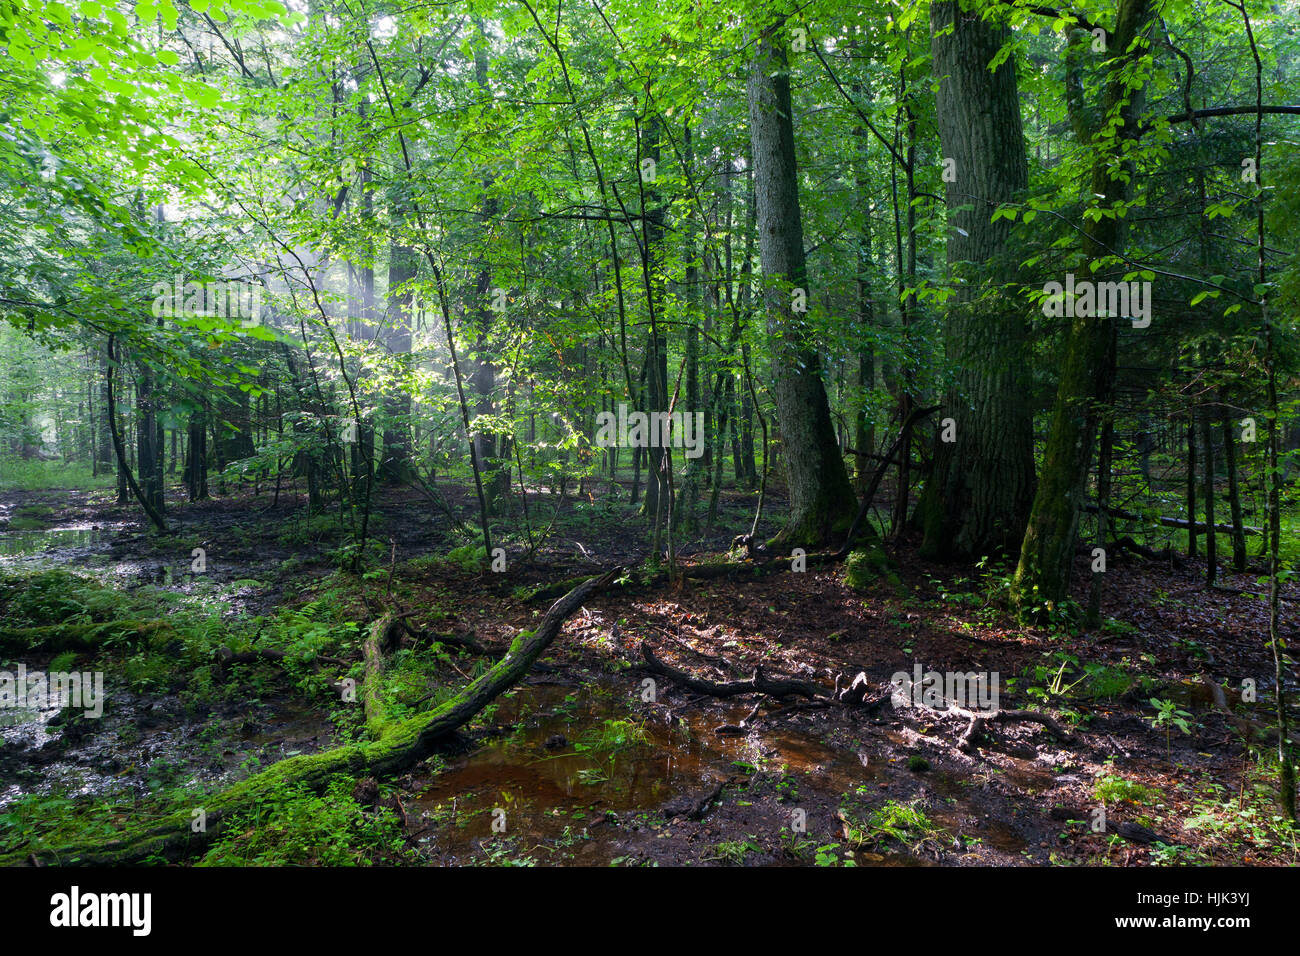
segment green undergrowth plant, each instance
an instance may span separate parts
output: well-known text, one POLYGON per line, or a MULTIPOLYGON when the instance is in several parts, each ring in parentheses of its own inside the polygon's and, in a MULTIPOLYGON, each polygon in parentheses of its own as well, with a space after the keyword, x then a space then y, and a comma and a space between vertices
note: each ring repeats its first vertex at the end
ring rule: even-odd
POLYGON ((50 490, 87 490, 113 487, 117 478, 111 471, 95 476, 89 463, 50 462, 8 457, 2 457, 0 461, 0 488, 25 491, 50 490))
POLYGON ((893 841, 914 852, 924 844, 940 835, 942 831, 925 813, 915 801, 907 803, 891 800, 877 807, 865 807, 864 802, 869 798, 865 787, 860 787, 843 795, 840 805, 840 817, 845 827, 845 838, 850 848, 862 848, 878 845, 885 841, 893 841))
MULTIPOLYGON (((0 854, 23 850, 30 852, 64 844, 72 837, 110 840, 119 829, 126 813, 134 809, 130 805, 118 806, 112 798, 91 800, 74 798, 65 788, 55 787, 49 793, 21 795, 0 812, 0 854)), ((141 806, 146 809, 150 801, 145 801, 141 806)))
POLYGON ((1164 729, 1166 737, 1167 754, 1171 754, 1171 730, 1176 727, 1184 734, 1191 734, 1191 714, 1178 708, 1175 701, 1166 699, 1151 698, 1149 702, 1157 710, 1156 714, 1148 719, 1156 729, 1164 729))
POLYGON ((320 795, 287 783, 274 788, 254 809, 235 815, 226 825, 222 834, 197 865, 204 866, 273 866, 296 865, 348 866, 415 862, 417 854, 408 848, 400 822, 394 813, 381 807, 373 809, 360 806, 353 795, 357 781, 341 774, 320 795))
POLYGON ((1096 799, 1107 806, 1126 802, 1137 805, 1151 804, 1160 797, 1158 791, 1144 785, 1128 779, 1109 770, 1096 777, 1093 793, 1096 799))
POLYGON ((874 547, 850 552, 845 564, 845 584, 855 591, 864 592, 870 591, 877 587, 882 580, 894 587, 901 587, 901 582, 894 570, 894 565, 881 547, 874 547))
POLYGON ((643 747, 649 745, 649 736, 643 725, 627 719, 606 719, 602 723, 589 727, 581 733, 575 744, 575 750, 595 754, 614 754, 627 749, 643 747))

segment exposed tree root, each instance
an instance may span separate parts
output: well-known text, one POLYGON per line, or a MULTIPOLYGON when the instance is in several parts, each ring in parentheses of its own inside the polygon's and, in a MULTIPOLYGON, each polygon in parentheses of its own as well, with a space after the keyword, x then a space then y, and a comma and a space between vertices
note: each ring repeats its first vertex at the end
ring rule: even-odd
MULTIPOLYGON (((694 580, 743 579, 759 577, 792 569, 792 559, 788 554, 761 561, 721 561, 677 568, 679 577, 694 580)), ((568 579, 539 587, 524 596, 523 600, 527 603, 551 598, 571 587, 576 579, 568 579)), ((837 563, 844 557, 837 553, 816 552, 807 554, 804 559, 804 567, 812 567, 837 563)), ((658 572, 635 582, 629 582, 626 587, 654 587, 670 582, 668 572, 658 572)))
POLYGON ((729 698, 746 694, 758 693, 781 700, 794 696, 807 698, 760 715, 761 701, 737 724, 724 724, 713 729, 717 735, 742 735, 754 729, 761 723, 802 711, 827 709, 836 706, 851 707, 858 711, 873 712, 890 698, 888 692, 869 699, 869 693, 875 686, 865 674, 860 672, 848 685, 841 688, 844 674, 836 675, 834 690, 829 694, 819 685, 793 679, 774 679, 764 676, 760 665, 749 679, 724 682, 717 682, 699 678, 665 663, 643 642, 640 649, 644 662, 638 665, 644 671, 665 677, 694 692, 718 698, 729 698))
POLYGON ((717 783, 695 806, 687 815, 688 819, 695 821, 702 820, 714 802, 719 798, 726 787, 734 783, 738 777, 733 775, 717 783))
MULTIPOLYGON (((517 683, 557 637, 565 620, 580 608, 586 600, 609 585, 622 570, 618 568, 586 580, 553 604, 534 633, 524 632, 517 636, 506 655, 455 697, 427 713, 378 725, 376 740, 348 745, 317 754, 291 757, 204 800, 201 805, 179 808, 151 825, 123 828, 115 839, 74 839, 61 845, 26 848, 0 857, 0 866, 27 862, 31 854, 41 862, 84 865, 119 865, 154 860, 177 860, 202 850, 220 834, 233 815, 256 808, 263 801, 274 798, 284 785, 295 785, 320 793, 336 774, 382 777, 401 771, 432 753, 440 740, 468 722, 499 695, 517 683), (195 833, 196 811, 201 811, 205 826, 195 833)), ((381 619, 370 632, 374 636, 381 619)))
POLYGON ((956 744, 957 748, 964 753, 973 753, 976 739, 988 723, 1003 723, 1021 721, 1037 723, 1045 727, 1061 740, 1072 743, 1077 739, 1054 718, 1041 712, 1026 710, 1000 710, 989 713, 972 712, 951 704, 947 710, 940 713, 967 718, 968 722, 966 729, 959 737, 956 744))
POLYGON ((840 687, 844 674, 836 674, 834 698, 842 705, 849 706, 863 707, 869 712, 873 712, 881 707, 891 697, 891 692, 878 695, 872 699, 868 699, 869 694, 877 686, 863 672, 859 672, 846 687, 840 687))

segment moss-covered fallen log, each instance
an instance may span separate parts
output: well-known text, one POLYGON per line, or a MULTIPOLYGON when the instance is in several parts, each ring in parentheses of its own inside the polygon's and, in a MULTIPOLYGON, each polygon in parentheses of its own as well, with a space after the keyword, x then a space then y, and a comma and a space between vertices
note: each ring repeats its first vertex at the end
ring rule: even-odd
POLYGON ((381 696, 381 682, 385 653, 391 644, 392 632, 397 628, 399 619, 397 615, 390 613, 384 615, 373 624, 362 645, 365 673, 362 695, 366 727, 371 737, 378 740, 382 737, 386 721, 381 696))
POLYGON ((119 865, 161 860, 175 861, 197 853, 218 837, 234 815, 253 809, 291 784, 320 793, 337 773, 381 777, 397 773, 431 754, 441 739, 469 722, 498 696, 516 684, 557 637, 565 620, 580 608, 586 600, 609 585, 622 570, 618 568, 584 581, 551 605, 536 631, 518 634, 505 656, 457 695, 430 712, 376 726, 376 739, 315 754, 288 758, 251 777, 192 805, 178 808, 151 824, 124 828, 115 840, 72 839, 57 845, 29 845, 0 857, 0 865, 17 865, 34 860, 47 865, 119 865), (204 826, 196 832, 195 823, 201 818, 204 826))
POLYGON ((129 642, 152 640, 174 634, 174 629, 168 622, 160 620, 116 620, 96 623, 63 623, 24 627, 0 627, 0 654, 17 655, 38 651, 42 652, 87 651, 97 650, 109 640, 121 640, 129 642))

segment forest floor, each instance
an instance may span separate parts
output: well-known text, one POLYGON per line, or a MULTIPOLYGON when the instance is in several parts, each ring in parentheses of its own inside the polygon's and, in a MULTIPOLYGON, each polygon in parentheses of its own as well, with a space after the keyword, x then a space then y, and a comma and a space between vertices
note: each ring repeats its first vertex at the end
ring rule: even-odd
MULTIPOLYGON (((850 585, 843 565, 810 566, 806 572, 651 585, 632 579, 587 602, 527 678, 433 756, 394 781, 347 780, 346 813, 330 817, 353 844, 347 861, 480 864, 760 865, 1297 864, 1300 850, 1276 816, 1274 747, 1244 742, 1237 723, 1215 706, 1208 682, 1218 682, 1239 717, 1271 724, 1273 664, 1266 643, 1268 605, 1257 596, 1205 588, 1203 563, 1110 556, 1102 627, 1021 626, 1005 608, 1006 570, 935 566, 915 559, 915 541, 885 544, 889 562, 850 585), (917 707, 791 709, 754 695, 721 699, 693 692, 641 669, 643 644, 665 663, 712 682, 746 679, 760 663, 766 675, 811 681, 831 693, 835 675, 865 674, 878 694, 899 671, 996 672, 1002 707, 1043 710, 1071 730, 1069 740, 1032 721, 990 724, 969 754, 956 746, 967 721, 917 707), (1255 681, 1257 702, 1241 701, 1246 680, 1255 681)), ((171 504, 172 535, 147 534, 134 507, 112 504, 111 492, 0 492, 0 612, 8 617, 53 565, 96 580, 138 615, 204 607, 211 648, 294 625, 296 640, 315 640, 354 673, 363 628, 386 609, 411 611, 388 690, 396 706, 416 710, 474 676, 522 630, 534 626, 549 602, 526 599, 533 586, 643 561, 645 536, 626 500, 568 496, 551 535, 529 561, 526 541, 507 541, 508 572, 483 572, 452 549, 473 541, 472 528, 452 535, 442 514, 415 492, 388 492, 376 504, 374 570, 358 577, 337 572, 338 532, 290 494, 171 504), (428 643, 432 631, 475 640, 487 655, 428 643), (191 570, 199 547, 206 567, 191 570)), ((323 749, 356 734, 356 719, 300 673, 257 664, 221 669, 139 659, 120 651, 108 673, 110 707, 93 731, 55 711, 7 719, 0 732, 0 851, 40 844, 51 815, 75 797, 129 817, 153 794, 218 787, 285 756, 323 749)), ((339 862, 313 843, 327 839, 283 807, 271 826, 227 836, 207 862, 339 862)), ((725 559, 732 532, 717 531, 680 548, 685 563, 725 559)), ((745 528, 753 496, 727 493, 718 528, 745 528)), ((0 664, 66 670, 72 658, 32 654, 0 664)), ((530 495, 534 531, 551 520, 554 498, 530 495)), ((1260 592, 1257 574, 1221 574, 1222 585, 1260 592)), ((1297 646, 1295 616, 1286 615, 1282 635, 1297 646)), ((1081 552, 1076 581, 1087 581, 1088 559, 1081 552)))

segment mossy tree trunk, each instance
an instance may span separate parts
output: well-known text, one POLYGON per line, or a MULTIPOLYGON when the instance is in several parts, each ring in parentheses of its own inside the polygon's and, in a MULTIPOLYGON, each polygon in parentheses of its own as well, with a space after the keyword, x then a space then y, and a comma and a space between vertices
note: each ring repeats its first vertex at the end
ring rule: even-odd
MULTIPOLYGON (((1013 599, 1022 612, 1036 606, 1055 605, 1068 596, 1080 506, 1083 500, 1100 409, 1110 391, 1114 362, 1114 318, 1079 316, 1072 319, 1060 365, 1060 375, 1041 472, 1012 589, 1013 599)), ((1110 66, 1101 114, 1116 121, 1104 135, 1093 136, 1094 156, 1089 193, 1098 198, 1097 216, 1085 216, 1082 274, 1101 280, 1104 270, 1092 271, 1091 266, 1122 251, 1124 221, 1117 208, 1127 201, 1133 168, 1126 155, 1137 138, 1145 77, 1139 61, 1146 56, 1147 41, 1142 37, 1152 17, 1152 0, 1120 0, 1115 30, 1108 43, 1110 66)))

